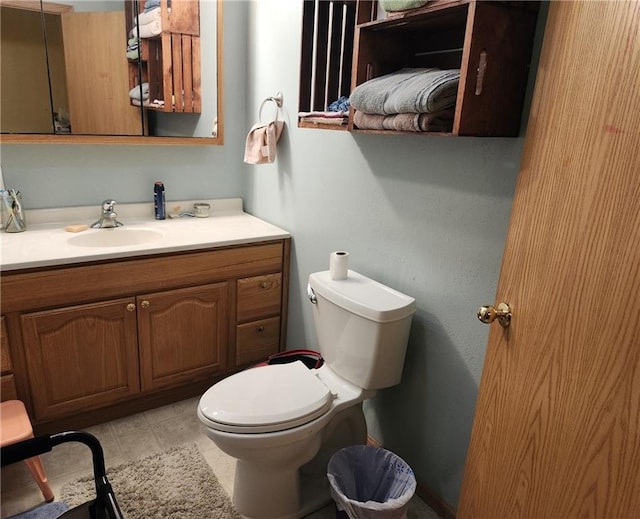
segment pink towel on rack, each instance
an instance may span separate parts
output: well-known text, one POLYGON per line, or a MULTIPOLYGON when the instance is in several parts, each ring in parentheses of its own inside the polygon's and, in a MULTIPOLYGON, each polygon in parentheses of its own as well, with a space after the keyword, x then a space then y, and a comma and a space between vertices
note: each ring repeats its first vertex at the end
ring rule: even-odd
POLYGON ((274 163, 276 156, 276 146, 282 132, 284 125, 284 121, 275 121, 268 123, 259 123, 254 125, 249 132, 246 139, 244 161, 245 163, 254 164, 274 163))

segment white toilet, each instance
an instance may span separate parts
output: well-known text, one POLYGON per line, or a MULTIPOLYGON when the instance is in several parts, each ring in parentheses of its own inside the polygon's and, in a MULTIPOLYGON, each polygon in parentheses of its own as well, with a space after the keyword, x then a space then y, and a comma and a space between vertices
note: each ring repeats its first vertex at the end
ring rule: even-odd
POLYGON ((412 315, 416 311, 414 299, 352 271, 342 280, 333 280, 329 271, 310 274, 308 290, 311 299, 319 350, 326 362, 318 369, 309 369, 300 361, 248 369, 220 381, 204 393, 199 402, 198 415, 208 435, 222 451, 237 459, 233 498, 234 507, 242 516, 253 519, 297 519, 331 502, 325 470, 329 459, 338 449, 350 445, 366 443, 367 431, 362 406, 364 400, 373 396, 376 390, 398 384, 401 378, 412 315))

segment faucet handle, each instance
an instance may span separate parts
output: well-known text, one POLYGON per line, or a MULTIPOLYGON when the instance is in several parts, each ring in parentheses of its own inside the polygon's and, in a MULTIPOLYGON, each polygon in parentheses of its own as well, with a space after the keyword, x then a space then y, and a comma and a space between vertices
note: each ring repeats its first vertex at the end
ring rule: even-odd
POLYGON ((105 199, 102 203, 102 210, 105 212, 113 212, 114 210, 115 204, 117 203, 116 200, 110 199, 105 199))

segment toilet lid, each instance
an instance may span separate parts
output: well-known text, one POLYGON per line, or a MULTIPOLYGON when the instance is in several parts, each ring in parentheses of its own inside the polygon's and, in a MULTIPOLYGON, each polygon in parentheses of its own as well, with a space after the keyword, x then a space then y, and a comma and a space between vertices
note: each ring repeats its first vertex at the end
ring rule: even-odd
POLYGON ((206 391, 200 400, 200 413, 207 421, 208 426, 217 430, 232 432, 246 432, 253 433, 278 431, 302 425, 324 414, 331 405, 332 395, 328 387, 318 379, 313 370, 309 370, 300 360, 291 363, 258 367, 240 372, 222 380, 206 391))

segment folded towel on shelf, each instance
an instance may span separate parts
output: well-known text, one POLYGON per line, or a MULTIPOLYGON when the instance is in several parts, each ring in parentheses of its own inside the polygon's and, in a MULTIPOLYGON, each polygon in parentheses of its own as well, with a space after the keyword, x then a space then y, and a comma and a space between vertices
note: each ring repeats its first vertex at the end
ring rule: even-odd
POLYGON ((348 112, 350 107, 349 98, 346 96, 342 96, 328 105, 327 111, 334 112, 348 112))
POLYGON ((348 116, 341 117, 335 118, 337 117, 308 116, 304 116, 299 119, 303 122, 316 124, 335 125, 340 126, 348 123, 348 116))
POLYGON ((420 114, 406 113, 398 114, 386 116, 383 125, 385 129, 397 131, 414 132, 421 132, 419 122, 420 114))
POLYGON ((360 129, 400 131, 411 132, 451 132, 453 126, 454 110, 444 110, 440 112, 419 114, 415 113, 404 113, 387 115, 375 114, 369 114, 356 110, 354 113, 354 123, 356 127, 360 129))
POLYGON ((325 112, 321 111, 312 111, 310 112, 299 112, 298 115, 300 117, 313 117, 336 118, 340 118, 348 116, 348 112, 342 111, 329 111, 325 112))
POLYGON ((246 139, 245 148, 244 163, 255 164, 274 163, 276 156, 276 146, 284 128, 284 121, 275 121, 268 123, 259 123, 254 125, 249 132, 246 139))
POLYGON ((348 111, 314 111, 310 112, 299 112, 298 115, 301 121, 304 122, 316 124, 328 124, 340 126, 348 123, 348 111))
POLYGON ((451 132, 453 129, 453 124, 455 113, 455 108, 447 109, 437 112, 420 114, 418 121, 420 131, 429 132, 451 132))
POLYGON ((401 11, 413 9, 421 7, 427 4, 429 0, 379 0, 380 6, 387 12, 401 11))
POLYGON ((127 59, 132 60, 138 60, 139 56, 139 38, 133 37, 128 40, 127 44, 126 55, 127 59))
POLYGON ((164 107, 164 101, 162 100, 155 99, 151 101, 147 98, 142 101, 138 99, 133 99, 132 97, 131 102, 131 104, 137 106, 142 106, 156 108, 160 108, 164 107))
POLYGON ((455 106, 460 73, 458 69, 444 70, 429 68, 405 68, 396 72, 372 79, 356 87, 351 94, 350 103, 355 109, 370 114, 378 114, 385 115, 403 113, 431 113, 455 106))
POLYGON ((132 99, 138 99, 136 100, 144 99, 148 99, 149 95, 149 82, 145 82, 140 85, 133 87, 129 92, 129 97, 132 99))
POLYGON ((357 110, 354 113, 354 124, 358 129, 381 130, 388 129, 385 126, 384 122, 387 117, 394 117, 381 114, 370 114, 357 110))
POLYGON ((144 25, 140 25, 139 28, 135 25, 130 32, 130 37, 148 38, 152 38, 161 34, 162 30, 162 26, 161 21, 157 20, 144 25))
POLYGON ((144 12, 138 14, 138 25, 142 26, 154 22, 161 22, 161 11, 159 6, 144 12))
POLYGON ((160 0, 147 0, 145 3, 144 8, 144 12, 147 12, 158 7, 160 7, 160 0))

